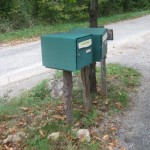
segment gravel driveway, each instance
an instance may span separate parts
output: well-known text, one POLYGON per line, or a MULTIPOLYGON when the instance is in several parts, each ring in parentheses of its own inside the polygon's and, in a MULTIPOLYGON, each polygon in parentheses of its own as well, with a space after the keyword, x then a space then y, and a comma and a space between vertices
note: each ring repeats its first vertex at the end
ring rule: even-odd
MULTIPOLYGON (((137 94, 133 96, 135 102, 134 106, 131 110, 127 111, 123 118, 118 120, 123 125, 118 131, 118 135, 121 142, 125 146, 127 150, 150 150, 150 15, 148 15, 143 17, 131 20, 116 23, 105 26, 114 30, 114 41, 109 41, 107 60, 107 63, 117 63, 122 64, 127 66, 131 66, 141 71, 143 76, 142 79, 142 83, 138 90, 137 94)), ((52 77, 55 70, 50 69, 46 69, 41 65, 41 61, 40 42, 38 41, 33 43, 23 44, 11 47, 0 47, 0 65, 1 63, 0 72, 0 96, 10 96, 18 94, 21 90, 25 90, 30 88, 38 82, 43 79, 52 77)))
MULTIPOLYGON (((127 150, 150 150, 150 15, 145 17, 129 21, 130 22, 126 21, 127 25, 123 24, 126 22, 118 23, 118 25, 122 25, 123 30, 127 32, 128 37, 126 38, 126 42, 121 41, 119 44, 117 41, 112 44, 109 45, 109 49, 107 62, 110 63, 117 63, 132 67, 138 69, 142 72, 142 83, 138 90, 137 95, 133 94, 134 101, 134 105, 131 110, 127 111, 124 116, 120 119, 118 120, 121 124, 121 128, 119 129, 118 134, 121 144, 125 146, 127 150), (132 25, 133 24, 135 28, 134 31, 134 35, 128 30, 132 25), (141 21, 142 27, 139 26, 138 21, 141 21)), ((120 34, 120 38, 122 38, 123 37, 125 33, 124 34, 120 34)))

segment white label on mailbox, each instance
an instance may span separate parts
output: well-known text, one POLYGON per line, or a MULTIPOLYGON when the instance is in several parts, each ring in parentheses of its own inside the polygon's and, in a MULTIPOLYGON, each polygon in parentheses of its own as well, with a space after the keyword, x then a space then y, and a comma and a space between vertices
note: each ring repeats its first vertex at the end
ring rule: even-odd
POLYGON ((85 51, 87 52, 85 53, 90 53, 91 51, 91 49, 89 49, 85 51))
POLYGON ((107 38, 107 33, 105 33, 103 37, 102 36, 103 39, 103 43, 107 38))
POLYGON ((92 45, 92 40, 90 39, 79 43, 78 44, 79 49, 88 47, 92 45))

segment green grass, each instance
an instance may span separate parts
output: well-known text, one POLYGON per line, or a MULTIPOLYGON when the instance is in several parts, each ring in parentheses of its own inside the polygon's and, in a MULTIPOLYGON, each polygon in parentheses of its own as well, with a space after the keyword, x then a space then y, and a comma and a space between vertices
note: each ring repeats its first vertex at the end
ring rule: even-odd
MULTIPOLYGON (((22 40, 29 39, 34 37, 38 37, 44 34, 54 33, 57 32, 61 32, 68 31, 74 28, 81 27, 86 27, 88 26, 88 22, 79 22, 77 23, 73 22, 71 23, 67 23, 51 25, 46 25, 38 24, 29 29, 19 30, 12 32, 2 34, 1 32, 0 37, 0 43, 7 42, 9 42, 17 40, 22 40)), ((129 19, 140 17, 145 15, 150 14, 150 11, 148 10, 146 11, 132 12, 116 15, 111 16, 107 17, 103 17, 98 19, 98 24, 101 25, 105 25, 111 23, 120 21, 124 20, 129 19)))
POLYGON ((13 98, 10 102, 3 104, 0 105, 0 119, 2 119, 2 115, 4 117, 6 115, 16 115, 20 114, 20 116, 22 111, 18 108, 21 107, 37 107, 41 105, 42 104, 47 104, 50 100, 50 95, 49 91, 47 87, 48 85, 47 86, 47 81, 44 81, 40 83, 35 87, 29 91, 24 93, 23 93, 18 97, 13 98))
MULTIPOLYGON (((48 88, 48 81, 44 81, 40 83, 35 87, 29 91, 25 92, 20 96, 13 99, 9 102, 4 105, 4 101, 0 106, 0 122, 5 125, 8 129, 13 126, 18 129, 23 130, 27 133, 28 136, 26 140, 23 141, 22 146, 25 145, 27 150, 33 149, 37 150, 41 149, 46 150, 54 150, 58 149, 73 150, 94 150, 101 149, 102 142, 96 140, 91 136, 91 143, 83 143, 78 140, 75 133, 72 129, 80 129, 85 128, 90 130, 94 127, 99 127, 104 118, 107 113, 111 115, 114 111, 115 112, 121 111, 128 106, 129 98, 129 93, 136 87, 140 85, 140 80, 141 74, 136 70, 132 68, 119 65, 120 64, 109 64, 107 67, 108 96, 105 96, 99 93, 94 96, 96 97, 92 99, 93 104, 90 112, 86 112, 83 105, 82 96, 82 90, 80 84, 79 87, 78 93, 75 91, 73 91, 73 112, 74 122, 72 126, 67 125, 64 118, 65 114, 63 107, 63 102, 60 100, 53 100, 50 96, 50 92, 48 88), (48 141, 47 136, 54 132, 60 132, 61 134, 60 138, 56 141, 48 141), (22 119, 28 123, 24 126, 20 126, 18 125, 22 119), (39 133, 39 129, 42 130, 45 136, 43 138, 39 133), (29 108, 29 110, 25 111, 19 108, 22 107, 29 108), (57 119, 52 116, 56 115, 60 117, 60 119, 57 119)), ((97 80, 99 81, 98 86, 99 88, 100 80, 100 70, 101 69, 97 68, 97 80)), ((62 78, 62 72, 56 72, 57 79, 62 78)), ((79 71, 74 73, 75 74, 74 78, 79 78, 79 71)), ((0 142, 6 136, 4 131, 2 138, 0 134, 0 142)), ((105 134, 111 134, 110 131, 105 131, 105 134)), ((108 142, 104 144, 108 146, 108 142)), ((115 134, 112 134, 113 139, 115 134)), ((100 138, 104 137, 102 134, 100 138)), ((112 141, 107 141, 110 143, 112 141)))
MULTIPOLYGON (((108 89, 108 93, 107 97, 109 100, 109 108, 116 111, 117 109, 118 111, 118 106, 115 104, 119 102, 123 108, 127 107, 128 106, 128 102, 129 98, 128 93, 130 93, 134 87, 139 86, 140 84, 141 73, 137 70, 133 69, 134 68, 124 66, 117 64, 108 64, 107 67, 107 75, 108 89)), ((99 67, 98 69, 97 67, 97 74, 99 74, 101 72, 99 67)), ((98 81, 100 81, 101 83, 100 75, 98 75, 98 81)))

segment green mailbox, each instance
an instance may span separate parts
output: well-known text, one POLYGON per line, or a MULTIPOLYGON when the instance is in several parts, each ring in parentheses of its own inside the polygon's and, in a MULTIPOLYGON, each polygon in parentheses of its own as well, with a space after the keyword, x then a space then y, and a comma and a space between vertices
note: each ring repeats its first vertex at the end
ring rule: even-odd
POLYGON ((93 63, 93 59, 92 40, 92 36, 88 34, 82 33, 59 33, 57 34, 53 34, 45 35, 41 37, 42 57, 42 59, 43 65, 49 68, 61 69, 62 70, 73 71, 78 70, 89 64, 93 63))
POLYGON ((107 49, 107 29, 105 28, 78 28, 71 31, 72 32, 79 33, 92 34, 93 48, 93 59, 94 63, 96 61, 101 61, 104 57, 105 55, 106 57, 107 49))

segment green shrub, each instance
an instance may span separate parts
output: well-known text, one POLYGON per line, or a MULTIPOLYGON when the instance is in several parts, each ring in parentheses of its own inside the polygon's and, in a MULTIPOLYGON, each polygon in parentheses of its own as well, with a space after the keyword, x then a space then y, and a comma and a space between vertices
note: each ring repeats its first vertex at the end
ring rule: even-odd
POLYGON ((27 0, 13 0, 7 1, 4 0, 0 1, 0 32, 7 32, 18 29, 27 28, 31 27, 33 23, 32 17, 31 14, 32 9, 32 5, 31 1, 27 0))
MULTIPOLYGON (((88 20, 89 0, 76 0, 76 3, 70 3, 66 0, 10 0, 8 1, 4 0, 0 0, 0 31, 1 33, 5 32, 9 32, 14 30, 28 28, 32 27, 34 24, 34 20, 37 22, 44 22, 52 24, 53 23, 58 23, 71 21, 71 22, 88 20)), ((150 4, 149 0, 99 0, 99 17, 103 16, 107 16, 120 13, 131 11, 136 11, 145 10, 150 8, 150 4)))

